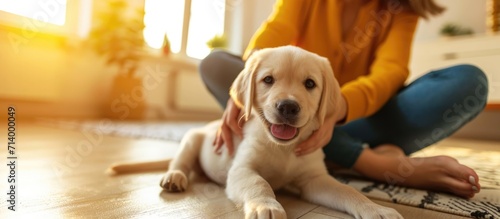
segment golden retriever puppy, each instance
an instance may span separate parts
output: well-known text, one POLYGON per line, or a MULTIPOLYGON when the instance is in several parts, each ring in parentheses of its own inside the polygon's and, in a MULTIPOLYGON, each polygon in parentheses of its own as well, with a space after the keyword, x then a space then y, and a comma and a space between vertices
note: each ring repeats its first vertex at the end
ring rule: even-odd
MULTIPOLYGON (((286 212, 275 197, 274 191, 286 185, 296 187, 300 192, 302 198, 310 202, 349 213, 356 218, 403 218, 397 211, 376 204, 349 186, 340 183, 328 174, 322 150, 317 150, 310 154, 298 157, 293 152, 298 143, 308 138, 322 123, 326 116, 337 116, 335 111, 337 102, 341 100, 340 89, 327 59, 294 46, 286 46, 275 48, 263 49, 254 53, 246 63, 244 69, 235 80, 230 92, 232 98, 242 109, 242 115, 246 120, 243 127, 244 139, 233 136, 235 147, 235 153, 233 157, 224 150, 220 156, 214 153, 212 145, 221 121, 213 122, 202 128, 194 129, 188 132, 181 142, 181 147, 174 159, 170 163, 168 170, 160 182, 161 187, 168 191, 175 192, 184 191, 188 185, 188 176, 198 162, 206 175, 212 180, 226 187, 226 195, 233 201, 243 206, 246 218, 286 218, 286 212)), ((116 166, 112 169, 117 172, 151 168, 154 163, 124 166, 116 166)))

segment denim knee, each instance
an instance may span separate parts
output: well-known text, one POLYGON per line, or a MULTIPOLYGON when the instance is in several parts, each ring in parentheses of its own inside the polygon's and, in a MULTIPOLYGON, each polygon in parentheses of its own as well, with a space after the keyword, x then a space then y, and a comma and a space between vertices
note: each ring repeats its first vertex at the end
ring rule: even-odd
POLYGON ((220 72, 219 67, 220 69, 223 65, 224 57, 227 53, 221 50, 217 50, 212 52, 203 59, 201 61, 199 65, 199 73, 205 85, 207 81, 212 81, 216 78, 220 77, 220 72))
POLYGON ((216 50, 211 53, 205 58, 201 62, 199 68, 199 73, 202 80, 206 87, 212 94, 217 100, 224 109, 229 98, 229 90, 231 85, 234 80, 244 67, 244 63, 241 57, 234 55, 222 50, 216 50))
POLYGON ((462 93, 463 97, 463 107, 472 114, 477 115, 483 110, 487 103, 487 98, 489 90, 488 85, 488 80, 484 72, 479 68, 473 65, 467 64, 459 65, 450 68, 450 72, 453 72, 455 77, 459 77, 459 81, 457 85, 457 89, 465 89, 465 92, 462 93))
POLYGON ((454 80, 453 93, 456 94, 457 101, 450 105, 448 109, 443 113, 442 117, 444 124, 439 125, 446 130, 446 133, 451 134, 470 121, 483 111, 487 103, 488 89, 488 81, 484 72, 476 66, 470 65, 458 65, 445 70, 454 80))

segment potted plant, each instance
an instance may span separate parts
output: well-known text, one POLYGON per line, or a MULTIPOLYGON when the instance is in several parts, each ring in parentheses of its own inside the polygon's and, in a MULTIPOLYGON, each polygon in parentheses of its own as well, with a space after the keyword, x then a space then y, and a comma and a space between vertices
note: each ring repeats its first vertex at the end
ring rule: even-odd
POLYGON ((162 47, 162 53, 164 56, 168 56, 171 52, 171 47, 170 42, 166 34, 164 36, 162 47))
POLYGON ((457 24, 451 23, 445 23, 447 24, 443 25, 440 31, 440 33, 442 36, 449 37, 466 35, 470 35, 474 33, 473 32, 472 29, 463 27, 457 24))
POLYGON ((144 21, 143 23, 144 10, 134 9, 130 9, 125 0, 107 0, 105 10, 98 13, 89 37, 89 42, 94 50, 105 59, 107 66, 116 68, 116 75, 113 80, 112 86, 109 95, 109 102, 104 110, 108 117, 115 119, 139 119, 143 118, 145 109, 145 104, 143 100, 143 86, 142 79, 136 75, 140 60, 143 55, 145 42, 143 37, 144 21))
POLYGON ((216 35, 205 43, 211 50, 218 48, 226 48, 227 44, 227 41, 225 36, 223 35, 216 35))

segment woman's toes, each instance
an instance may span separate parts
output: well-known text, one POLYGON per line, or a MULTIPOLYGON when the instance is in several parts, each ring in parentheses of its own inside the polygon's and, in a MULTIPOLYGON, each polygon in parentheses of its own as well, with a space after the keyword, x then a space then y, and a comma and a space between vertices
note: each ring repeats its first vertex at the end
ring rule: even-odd
POLYGON ((466 198, 470 198, 474 196, 475 194, 475 192, 470 188, 464 188, 461 186, 455 187, 451 186, 446 189, 446 190, 451 193, 458 196, 466 198))
POLYGON ((478 181, 478 177, 475 171, 468 167, 461 164, 455 159, 451 157, 447 156, 437 156, 433 158, 434 164, 438 166, 442 175, 435 175, 438 177, 433 179, 438 182, 440 189, 454 194, 462 197, 469 198, 473 197, 476 192, 477 194, 480 190, 480 186, 478 181))
POLYGON ((437 158, 444 171, 445 172, 452 177, 465 182, 472 186, 475 186, 475 188, 479 193, 480 187, 478 180, 479 180, 478 176, 474 170, 466 166, 461 164, 455 159, 451 157, 445 156, 439 156, 435 158, 437 158))
POLYGON ((461 196, 464 196, 474 192, 473 187, 468 182, 457 179, 453 177, 448 176, 444 176, 440 181, 441 181, 443 189, 461 196))
POLYGON ((476 178, 474 176, 470 175, 469 177, 469 181, 471 185, 476 185, 477 183, 476 178))
POLYGON ((455 194, 453 195, 459 196, 465 198, 471 198, 477 193, 475 193, 471 191, 455 190, 451 189, 450 193, 455 194))

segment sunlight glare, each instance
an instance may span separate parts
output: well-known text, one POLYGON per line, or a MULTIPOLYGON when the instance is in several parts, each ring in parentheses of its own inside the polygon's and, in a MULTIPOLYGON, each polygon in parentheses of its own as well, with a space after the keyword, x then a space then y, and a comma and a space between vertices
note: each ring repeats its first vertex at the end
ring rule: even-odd
POLYGON ((166 33, 170 43, 172 53, 178 53, 180 50, 182 38, 182 31, 184 12, 184 0, 167 1, 165 0, 145 0, 145 15, 144 19, 145 27, 143 35, 147 44, 152 48, 159 49, 162 47, 164 36, 166 33))
POLYGON ((0 0, 0 11, 3 11, 22 16, 36 20, 57 25, 62 26, 64 25, 66 20, 67 0, 49 1, 49 2, 37 0, 0 0))
POLYGON ((191 16, 189 28, 187 48, 187 55, 196 58, 201 59, 210 53, 210 50, 205 43, 216 35, 222 35, 224 30, 224 15, 225 5, 224 0, 192 0, 191 7, 191 16))

